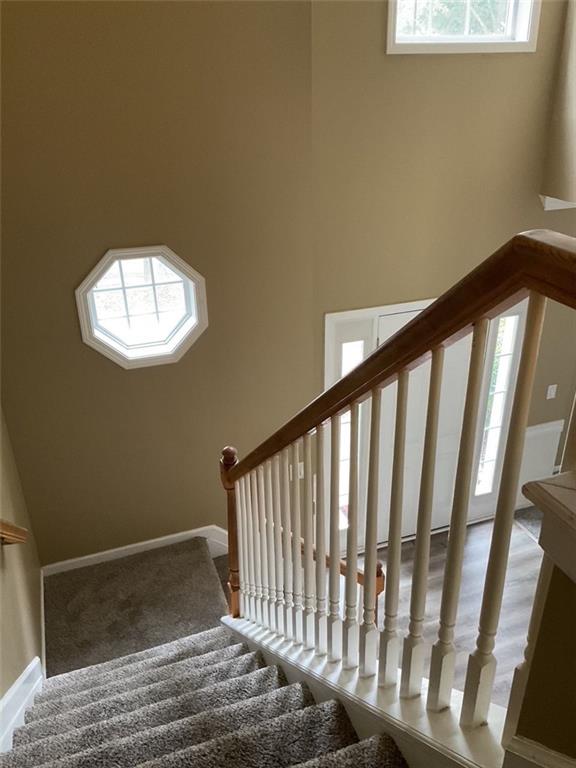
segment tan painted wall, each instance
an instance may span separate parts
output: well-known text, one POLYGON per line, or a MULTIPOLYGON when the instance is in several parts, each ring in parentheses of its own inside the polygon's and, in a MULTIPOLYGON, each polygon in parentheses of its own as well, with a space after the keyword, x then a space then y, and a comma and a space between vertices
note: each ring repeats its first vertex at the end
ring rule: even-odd
POLYGON ((30 523, 3 413, 1 419, 0 456, 0 517, 29 529, 30 537, 26 544, 0 547, 0 698, 4 695, 28 664, 37 656, 41 656, 41 602, 40 569, 34 537, 30 528, 30 523))
MULTIPOLYGON (((576 235, 576 212, 543 213, 537 197, 550 92, 565 4, 548 0, 543 9, 540 47, 536 54, 409 57, 384 56, 385 5, 379 2, 265 3, 4 3, 4 41, 5 408, 44 563, 214 522, 225 523, 224 499, 216 472, 221 446, 234 442, 244 453, 321 390, 324 312, 415 299, 441 293, 518 230, 545 226, 576 235), (207 277, 210 328, 179 364, 126 372, 81 343, 72 291, 107 248, 164 242, 207 277)), ((557 315, 548 328, 556 348, 540 374, 533 422, 564 416, 576 370, 555 334, 576 339, 576 327, 557 315), (546 403, 541 396, 546 383, 560 383, 559 400, 546 403)))
POLYGON ((576 759, 576 737, 574 733, 574 715, 576 711, 576 655, 574 651, 574 616, 576 612, 576 585, 559 569, 555 567, 532 662, 528 683, 517 730, 519 734, 558 752, 576 759))

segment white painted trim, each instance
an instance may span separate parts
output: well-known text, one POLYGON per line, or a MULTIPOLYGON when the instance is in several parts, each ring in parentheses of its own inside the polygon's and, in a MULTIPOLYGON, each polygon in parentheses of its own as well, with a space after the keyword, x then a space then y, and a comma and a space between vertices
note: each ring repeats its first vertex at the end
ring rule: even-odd
POLYGON ((458 718, 463 693, 453 690, 451 708, 435 714, 426 710, 426 694, 428 681, 424 680, 422 695, 411 699, 398 699, 399 687, 384 689, 377 686, 377 676, 361 679, 358 670, 342 670, 342 662, 332 663, 325 657, 317 656, 313 650, 305 650, 302 645, 296 646, 271 632, 246 620, 225 616, 220 620, 251 647, 261 649, 268 663, 280 664, 290 681, 306 680, 317 700, 337 697, 344 705, 361 739, 383 731, 395 739, 410 768, 442 768, 462 766, 469 768, 498 768, 502 763, 504 751, 500 744, 506 709, 491 704, 487 726, 465 731, 460 727, 458 718))
POLYGON ((511 740, 506 752, 504 768, 535 768, 535 766, 544 766, 547 768, 576 768, 576 759, 553 750, 539 743, 519 735, 515 735, 511 740))
POLYGON ((576 208, 576 202, 568 201, 544 195, 539 195, 544 211, 569 209, 576 208))
POLYGON ((564 420, 558 420, 529 426, 526 431, 521 472, 519 480, 516 510, 532 506, 533 502, 529 501, 522 493, 522 488, 525 483, 550 477, 554 474, 556 457, 560 440, 565 424, 564 420))
POLYGON ((125 369, 131 369, 178 362, 189 348, 208 327, 208 314, 205 281, 204 277, 185 261, 165 245, 108 250, 78 287, 75 292, 79 320, 82 338, 86 344, 125 369), (108 343, 97 336, 93 327, 89 303, 89 293, 107 269, 116 261, 154 256, 165 260, 186 277, 193 284, 197 315, 196 322, 186 333, 174 349, 169 352, 133 358, 128 357, 108 343))
POLYGON ((216 525, 206 526, 132 544, 46 565, 42 569, 42 576, 45 577, 53 574, 76 569, 118 559, 146 551, 175 544, 196 537, 205 537, 212 559, 228 553, 228 534, 226 530, 216 525))
POLYGON ((343 311, 325 313, 324 336, 324 385, 326 389, 334 384, 339 380, 340 362, 340 345, 344 342, 362 339, 365 343, 366 356, 374 351, 378 344, 377 334, 379 317, 421 311, 431 305, 436 299, 428 299, 343 311))
POLYGON ((12 747, 12 739, 15 729, 24 724, 24 713, 32 704, 35 696, 42 688, 43 680, 42 665, 39 657, 35 657, 28 665, 2 698, 0 702, 0 753, 9 751, 12 747))
POLYGON ((457 43, 445 37, 440 41, 436 42, 429 39, 421 42, 415 42, 409 39, 399 42, 396 38, 397 0, 389 0, 388 5, 387 34, 386 54, 467 54, 490 53, 515 53, 536 52, 541 5, 541 0, 532 0, 528 25, 529 34, 527 40, 504 39, 500 41, 487 42, 478 38, 472 38, 468 40, 459 39, 457 43))

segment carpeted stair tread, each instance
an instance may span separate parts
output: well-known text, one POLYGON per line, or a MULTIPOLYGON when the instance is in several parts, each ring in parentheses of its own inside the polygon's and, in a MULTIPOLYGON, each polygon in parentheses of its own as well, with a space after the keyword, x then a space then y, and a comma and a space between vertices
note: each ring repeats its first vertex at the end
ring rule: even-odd
POLYGON ((403 756, 393 740, 385 735, 377 735, 354 744, 327 755, 308 761, 300 765, 299 768, 350 768, 408 768, 403 756))
POLYGON ((241 655, 236 659, 213 665, 170 680, 143 687, 113 696, 103 701, 94 703, 56 716, 34 720, 34 708, 26 713, 27 722, 22 728, 30 730, 34 738, 42 738, 73 729, 83 727, 127 712, 131 712, 150 703, 164 700, 235 677, 243 675, 265 666, 264 658, 260 652, 241 655))
POLYGON ((139 764, 139 768, 188 768, 192 766, 207 768, 283 768, 301 763, 342 748, 357 741, 357 736, 343 707, 338 701, 329 701, 290 713, 250 728, 246 728, 195 746, 182 750, 139 764))
POLYGON ((182 675, 186 675, 202 668, 227 661, 247 653, 248 649, 245 644, 239 643, 198 656, 193 657, 170 664, 125 677, 123 668, 117 670, 117 680, 101 686, 94 686, 79 692, 47 699, 34 704, 33 713, 33 719, 40 719, 46 717, 53 716, 97 702, 123 692, 169 680, 182 675))
POLYGON ((45 768, 100 768, 107 765, 117 768, 132 768, 143 762, 211 740, 240 729, 253 726, 314 704, 314 700, 307 686, 297 683, 254 698, 228 705, 165 725, 139 732, 122 739, 106 743, 99 747, 46 763, 45 768))
POLYGON ((33 730, 23 727, 17 730, 14 736, 14 750, 0 759, 1 768, 13 768, 45 763, 54 753, 60 757, 93 748, 109 741, 120 739, 133 734, 216 709, 224 705, 246 700, 273 691, 287 684, 285 676, 279 667, 271 666, 160 702, 149 704, 131 712, 44 738, 35 734, 33 730))
POLYGON ((221 616, 227 611, 227 603, 206 540, 199 536, 178 543, 145 551, 129 556, 47 576, 44 581, 44 592, 47 664, 49 677, 145 650, 167 641, 185 637, 219 625, 221 616))
POLYGON ((217 627, 197 634, 175 640, 152 648, 88 667, 59 675, 46 680, 42 691, 35 699, 35 703, 40 703, 54 696, 67 695, 98 685, 104 685, 108 682, 116 680, 119 674, 134 674, 195 656, 200 656, 235 643, 230 632, 225 627, 217 627))

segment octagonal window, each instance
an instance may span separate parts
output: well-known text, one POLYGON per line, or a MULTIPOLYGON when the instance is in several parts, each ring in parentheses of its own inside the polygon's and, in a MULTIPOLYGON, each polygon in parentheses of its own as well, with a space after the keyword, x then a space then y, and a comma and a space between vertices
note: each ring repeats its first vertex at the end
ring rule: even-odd
POLYGON ((124 367, 129 368, 177 361, 207 327, 207 313, 204 278, 166 246, 135 249, 118 249, 109 251, 76 291, 82 335, 85 342, 124 367))

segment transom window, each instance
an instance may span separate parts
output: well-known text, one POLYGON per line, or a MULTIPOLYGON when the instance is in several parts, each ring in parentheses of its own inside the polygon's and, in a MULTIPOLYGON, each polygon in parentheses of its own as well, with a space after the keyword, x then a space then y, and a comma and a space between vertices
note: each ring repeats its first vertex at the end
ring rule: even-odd
POLYGON ((165 246, 143 249, 128 249, 109 251, 76 292, 84 341, 126 367, 131 367, 176 361, 207 326, 207 318, 204 282, 203 278, 165 246))
POLYGON ((445 53, 515 51, 535 51, 540 5, 539 0, 390 0, 388 26, 388 53, 445 53))

